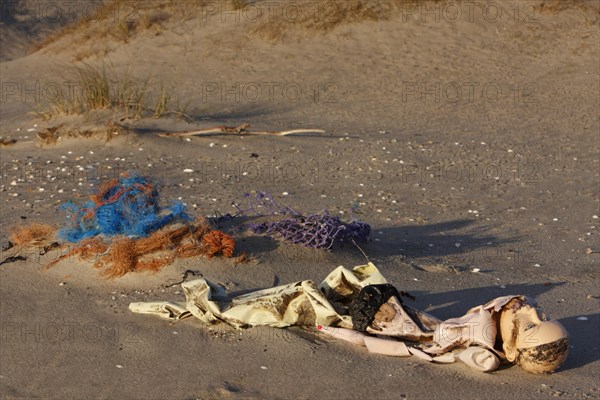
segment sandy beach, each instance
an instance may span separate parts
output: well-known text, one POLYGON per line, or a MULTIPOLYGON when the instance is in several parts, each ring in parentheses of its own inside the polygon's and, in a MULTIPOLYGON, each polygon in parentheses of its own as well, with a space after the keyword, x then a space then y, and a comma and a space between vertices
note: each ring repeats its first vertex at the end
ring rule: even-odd
POLYGON ((189 269, 235 294, 307 279, 320 282, 334 267, 364 265, 366 256, 352 244, 325 251, 291 245, 230 226, 223 228, 237 240, 236 254, 247 253, 250 260, 197 257, 179 260, 155 274, 135 273, 107 280, 90 264, 72 257, 45 271, 44 267, 65 249, 40 256, 37 247, 22 254, 28 259, 0 265, 0 398, 5 399, 506 399, 600 399, 600 272, 600 120, 600 3, 596 1, 417 1, 381 0, 348 2, 326 1, 119 1, 107 5, 60 1, 23 0, 2 4, 0 67, 1 237, 3 248, 14 226, 40 222, 61 226, 66 220, 60 204, 85 201, 101 181, 131 170, 158 180, 163 201, 180 199, 194 217, 232 214, 245 193, 267 191, 280 203, 307 212, 329 211, 345 220, 355 217, 372 225, 371 240, 360 248, 393 285, 415 297, 405 303, 443 319, 462 315, 470 308, 502 295, 530 295, 569 331, 569 359, 556 373, 536 376, 514 366, 483 374, 458 363, 447 365, 374 354, 306 328, 236 330, 224 324, 208 327, 193 319, 172 322, 129 312, 130 302, 184 299, 179 282, 189 269), (246 124, 257 130, 321 129, 326 132, 283 136, 220 134, 168 138, 158 134, 246 124), (81 71, 96 71, 107 81, 111 103, 101 106, 87 93, 88 104, 75 104, 70 93, 81 93, 81 71), (138 94, 145 102, 142 110, 122 93, 138 94))

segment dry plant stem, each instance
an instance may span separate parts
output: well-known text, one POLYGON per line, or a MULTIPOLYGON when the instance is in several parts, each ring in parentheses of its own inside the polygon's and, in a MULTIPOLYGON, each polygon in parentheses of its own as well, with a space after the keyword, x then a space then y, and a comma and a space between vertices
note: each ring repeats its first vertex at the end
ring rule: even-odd
POLYGON ((184 132, 163 133, 159 133, 158 136, 165 137, 181 137, 196 136, 214 134, 223 134, 246 135, 259 135, 282 136, 299 133, 325 133, 325 131, 320 129, 298 129, 278 131, 269 131, 265 130, 261 131, 253 131, 249 130, 250 124, 243 124, 237 127, 219 126, 192 131, 184 132))

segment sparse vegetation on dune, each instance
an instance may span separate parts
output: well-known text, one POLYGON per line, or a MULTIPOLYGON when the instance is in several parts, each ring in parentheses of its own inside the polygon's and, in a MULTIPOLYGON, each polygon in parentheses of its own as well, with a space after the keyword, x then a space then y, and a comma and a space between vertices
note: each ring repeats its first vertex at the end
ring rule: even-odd
MULTIPOLYGON (((253 31, 263 37, 278 40, 284 37, 286 32, 293 28, 315 32, 328 32, 341 25, 366 21, 386 21, 400 16, 417 15, 418 7, 425 3, 459 3, 464 2, 468 0, 319 0, 311 2, 297 1, 298 7, 297 15, 293 18, 284 18, 282 13, 273 12, 275 19, 262 21, 253 31)), ((558 12, 576 8, 583 11, 594 3, 589 0, 539 0, 528 3, 527 7, 534 7, 529 11, 541 12, 558 12)), ((599 8, 596 2, 594 12, 598 15, 599 8)), ((286 3, 277 3, 280 8, 286 3)), ((480 6, 486 2, 479 2, 480 6)))
POLYGON ((538 2, 536 5, 536 9, 543 13, 545 12, 550 13, 554 12, 558 12, 570 9, 577 8, 581 9, 587 5, 591 5, 596 4, 596 11, 598 11, 598 3, 593 0, 546 0, 538 2))
POLYGON ((118 121, 171 116, 191 120, 178 96, 174 95, 174 88, 162 82, 156 82, 150 78, 139 79, 129 70, 120 73, 113 67, 104 63, 97 66, 86 63, 63 67, 62 79, 64 84, 53 82, 45 86, 49 88, 44 98, 44 102, 37 105, 34 111, 39 118, 51 124, 37 133, 37 137, 39 145, 52 145, 67 137, 101 139, 107 141, 127 131, 118 121))
MULTIPOLYGON (((146 117, 159 118, 166 114, 185 115, 184 110, 172 108, 173 93, 171 88, 163 83, 153 85, 152 79, 136 79, 131 72, 119 73, 114 68, 103 63, 99 66, 95 66, 85 63, 66 67, 63 79, 70 84, 66 86, 52 85, 57 89, 46 97, 47 104, 42 105, 35 111, 45 119, 60 115, 84 115, 94 110, 111 110, 122 118, 136 119, 146 117), (153 90, 155 86, 159 88, 157 94, 153 90)), ((179 107, 178 100, 175 105, 179 107)))
POLYGON ((309 31, 322 32, 328 32, 343 24, 365 21, 385 21, 398 16, 401 12, 426 1, 439 2, 444 0, 323 0, 315 2, 298 2, 297 16, 290 18, 283 17, 283 13, 274 13, 275 16, 282 16, 271 21, 264 21, 252 31, 268 39, 281 39, 290 28, 295 28, 309 31))
MULTIPOLYGON (((39 50, 68 35, 80 43, 92 40, 98 45, 92 50, 82 51, 75 54, 75 58, 79 61, 95 55, 102 56, 110 51, 109 43, 123 44, 127 43, 140 34, 146 32, 158 34, 169 28, 169 24, 175 22, 179 23, 195 19, 202 22, 213 16, 223 13, 242 12, 247 7, 253 7, 251 21, 248 27, 250 32, 269 40, 280 40, 292 29, 311 32, 328 32, 343 24, 367 21, 381 21, 395 18, 419 4, 436 2, 441 3, 449 1, 455 3, 467 0, 328 0, 267 2, 267 0, 198 0, 194 1, 162 0, 106 0, 94 14, 94 19, 81 19, 68 25, 35 46, 33 50, 39 50)), ((583 11, 595 4, 594 12, 598 14, 598 4, 588 0, 538 0, 530 3, 539 13, 553 13, 575 8, 583 11)))
MULTIPOLYGON (((68 25, 34 46, 33 50, 39 50, 67 36, 76 36, 80 41, 97 40, 112 40, 122 44, 127 43, 140 33, 150 31, 158 34, 168 22, 173 20, 182 21, 205 16, 207 4, 215 5, 215 1, 202 0, 188 1, 166 0, 143 0, 139 1, 123 0, 105 0, 95 11, 92 18, 82 18, 75 22, 68 25)), ((231 10, 237 10, 246 6, 247 0, 223 0, 223 6, 231 10)), ((92 53, 82 53, 77 56, 79 60, 89 57, 92 53)))
MULTIPOLYGON (((284 31, 292 27, 324 32, 329 31, 341 24, 369 20, 374 21, 391 19, 405 7, 426 1, 445 1, 443 0, 330 0, 267 2, 263 0, 198 0, 193 2, 172 0, 133 1, 129 0, 108 0, 94 14, 94 19, 82 19, 69 25, 35 46, 36 51, 68 35, 78 35, 81 40, 113 39, 121 43, 127 43, 138 34, 149 30, 158 33, 171 21, 184 21, 194 19, 204 20, 208 17, 224 12, 238 11, 250 6, 257 6, 273 11, 273 15, 264 11, 255 22, 253 14, 251 31, 270 39, 281 38, 284 31), (293 2, 293 15, 286 15, 290 11, 281 12, 293 2)), ((79 57, 85 59, 88 55, 79 57)))
POLYGON ((68 35, 75 34, 81 34, 81 39, 103 39, 112 37, 126 43, 136 32, 149 29, 153 26, 160 24, 163 15, 160 11, 169 1, 143 1, 139 2, 123 0, 107 0, 95 10, 92 17, 87 18, 83 17, 72 23, 48 37, 42 42, 37 44, 36 49, 42 48, 68 35))

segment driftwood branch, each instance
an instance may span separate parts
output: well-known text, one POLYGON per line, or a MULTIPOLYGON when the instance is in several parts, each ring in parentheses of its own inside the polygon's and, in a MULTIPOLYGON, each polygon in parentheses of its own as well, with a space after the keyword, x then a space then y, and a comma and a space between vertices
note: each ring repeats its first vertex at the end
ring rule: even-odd
POLYGON ((259 135, 282 136, 299 133, 325 133, 325 131, 320 129, 297 129, 277 131, 269 131, 265 130, 259 131, 255 131, 249 130, 251 124, 244 124, 235 127, 225 126, 218 126, 197 130, 185 132, 159 133, 158 136, 165 137, 183 137, 216 134, 250 135, 259 135))

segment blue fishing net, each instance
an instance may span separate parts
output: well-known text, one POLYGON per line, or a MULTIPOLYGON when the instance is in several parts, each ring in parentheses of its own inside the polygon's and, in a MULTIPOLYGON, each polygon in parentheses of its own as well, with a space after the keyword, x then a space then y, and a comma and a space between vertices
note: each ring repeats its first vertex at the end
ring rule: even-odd
POLYGON ((186 212, 186 207, 179 201, 173 202, 170 206, 161 208, 159 204, 159 192, 155 183, 149 178, 134 174, 110 181, 103 185, 95 195, 83 205, 79 205, 69 202, 60 207, 67 212, 70 220, 67 227, 59 230, 58 235, 61 239, 71 242, 78 242, 84 239, 98 235, 112 236, 121 235, 132 237, 145 237, 168 224, 179 221, 184 222, 193 220, 186 212))

